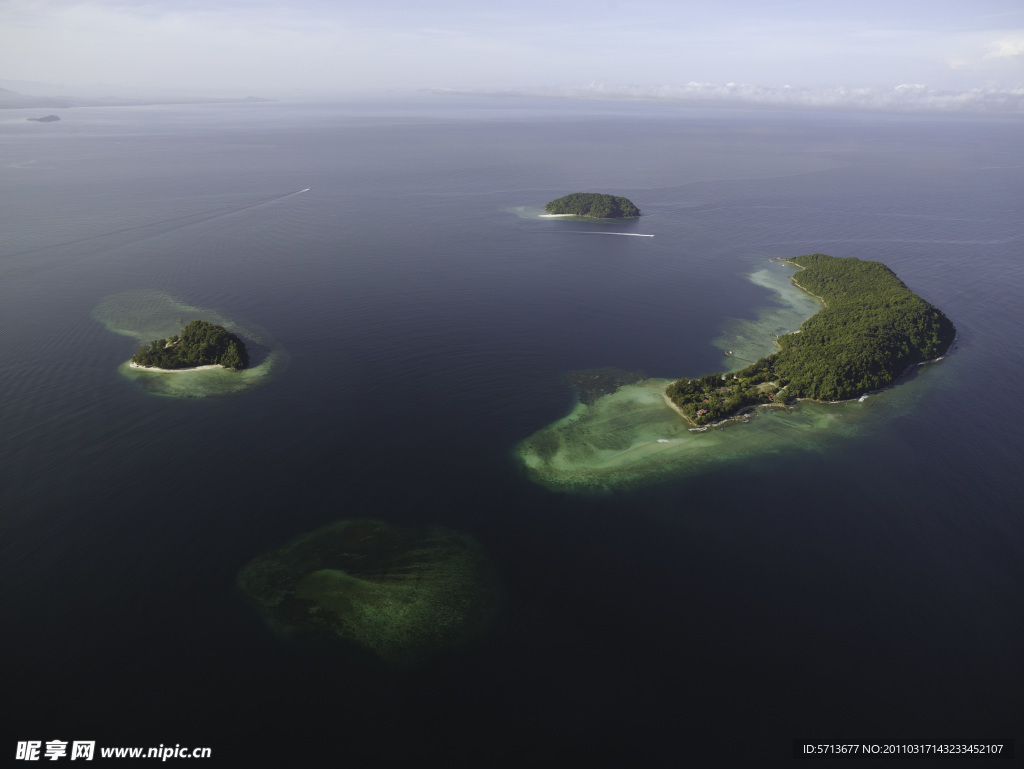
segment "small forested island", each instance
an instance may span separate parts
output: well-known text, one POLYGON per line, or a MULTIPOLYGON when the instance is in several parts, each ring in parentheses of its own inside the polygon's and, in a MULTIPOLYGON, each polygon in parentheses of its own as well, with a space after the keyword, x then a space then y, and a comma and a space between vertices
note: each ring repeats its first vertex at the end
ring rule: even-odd
POLYGON ((560 198, 546 204, 545 209, 549 214, 560 215, 571 215, 594 218, 626 218, 642 216, 640 211, 628 198, 598 193, 574 193, 560 198))
POLYGON ((58 116, 53 114, 42 117, 36 118, 31 117, 27 118, 28 121, 39 122, 52 122, 59 121, 62 119, 58 116))
POLYGON ((791 279, 804 290, 822 300, 824 307, 793 333, 777 338, 778 351, 733 374, 711 373, 695 379, 681 379, 669 385, 664 394, 693 424, 704 425, 726 418, 747 407, 762 404, 782 404, 796 398, 830 401, 850 399, 888 386, 910 366, 939 357, 947 351, 956 335, 955 326, 941 311, 915 294, 886 266, 878 262, 811 254, 783 261, 803 268, 791 279))
POLYGON ((247 349, 242 340, 222 327, 200 320, 194 320, 184 327, 180 335, 174 335, 167 339, 157 339, 140 348, 131 359, 131 363, 140 367, 177 370, 216 365, 235 370, 247 368, 249 361, 247 349))

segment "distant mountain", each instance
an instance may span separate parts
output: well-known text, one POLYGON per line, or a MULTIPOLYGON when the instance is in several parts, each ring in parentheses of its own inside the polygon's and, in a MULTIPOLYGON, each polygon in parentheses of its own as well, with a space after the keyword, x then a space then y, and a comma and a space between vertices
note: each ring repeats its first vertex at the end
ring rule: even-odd
POLYGON ((171 96, 151 98, 136 97, 132 98, 123 98, 112 96, 93 98, 86 98, 70 96, 34 96, 0 87, 0 109, 33 108, 54 108, 136 106, 176 104, 237 103, 267 102, 272 100, 252 96, 243 98, 171 96))
POLYGON ((40 97, 27 95, 0 87, 0 108, 67 108, 80 105, 81 100, 64 97, 40 97))

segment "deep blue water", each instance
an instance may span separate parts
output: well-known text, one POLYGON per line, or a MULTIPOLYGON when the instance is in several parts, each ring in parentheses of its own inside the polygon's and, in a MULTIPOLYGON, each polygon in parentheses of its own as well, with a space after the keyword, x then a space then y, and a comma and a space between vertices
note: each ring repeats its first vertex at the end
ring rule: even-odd
POLYGON ((692 109, 654 105, 442 98, 378 104, 302 105, 275 104, 66 110, 59 124, 26 123, 22 110, 0 113, 0 308, 3 332, 0 360, 0 557, 7 698, 19 711, 4 727, 5 751, 18 740, 95 739, 103 745, 209 745, 225 764, 269 755, 290 766, 325 758, 360 766, 393 761, 477 765, 597 756, 635 767, 716 758, 723 747, 752 766, 789 758, 792 740, 987 740, 1024 738, 1024 560, 1021 324, 1024 164, 1020 119, 692 109), (512 453, 517 442, 570 410, 575 395, 560 381, 567 370, 612 366, 664 377, 698 374, 721 366, 713 340, 729 319, 750 317, 773 296, 745 278, 769 258, 814 252, 881 260, 956 323, 956 353, 882 397, 856 437, 813 450, 774 451, 694 476, 603 495, 558 494, 530 483, 512 453), (478 644, 398 675, 328 645, 275 637, 234 586, 246 561, 322 524, 349 516, 452 526, 476 536, 498 564, 506 591, 500 627, 478 644), (91 318, 104 296, 151 288, 262 328, 288 351, 289 365, 265 385, 233 398, 155 398, 116 372, 135 346, 91 318), (580 189, 628 195, 646 216, 614 225, 523 218, 514 212, 580 189), (654 234, 654 238, 606 237, 608 231, 654 234))

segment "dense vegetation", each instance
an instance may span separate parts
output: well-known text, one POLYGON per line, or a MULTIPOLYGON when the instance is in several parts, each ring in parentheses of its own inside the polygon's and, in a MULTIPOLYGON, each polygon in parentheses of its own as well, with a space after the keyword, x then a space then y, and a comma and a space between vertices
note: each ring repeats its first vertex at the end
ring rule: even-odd
POLYGON ((945 354, 956 334, 953 324, 941 311, 910 291, 889 268, 878 262, 813 254, 788 260, 804 269, 792 278, 802 288, 823 300, 825 307, 802 324, 800 331, 778 338, 779 351, 761 359, 733 375, 710 374, 694 379, 682 379, 670 384, 665 393, 695 424, 705 424, 726 417, 745 407, 759 403, 779 403, 791 398, 809 398, 828 401, 847 399, 888 386, 911 365, 945 354))
POLYGON ((248 367, 248 353, 242 340, 222 327, 200 320, 194 320, 184 327, 180 335, 175 335, 167 339, 157 339, 142 347, 131 359, 133 363, 142 366, 172 369, 179 369, 218 364, 233 369, 242 369, 248 367))
POLYGON ((725 377, 719 372, 704 375, 695 379, 681 379, 674 382, 666 389, 666 394, 694 424, 701 425, 720 420, 750 406, 786 401, 784 395, 780 395, 778 386, 774 383, 766 381, 770 377, 760 376, 763 372, 750 372, 749 367, 732 378, 732 374, 725 377))
POLYGON ((614 218, 637 217, 641 215, 639 210, 628 198, 596 193, 573 193, 546 204, 545 209, 549 214, 570 214, 595 218, 614 218))

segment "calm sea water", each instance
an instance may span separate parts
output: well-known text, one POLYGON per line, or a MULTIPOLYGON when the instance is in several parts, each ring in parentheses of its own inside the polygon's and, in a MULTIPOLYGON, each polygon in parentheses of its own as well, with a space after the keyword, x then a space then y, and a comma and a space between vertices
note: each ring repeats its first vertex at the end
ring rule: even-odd
POLYGON ((4 752, 21 740, 95 740, 102 745, 208 745, 225 765, 268 756, 290 766, 325 758, 358 766, 395 761, 475 765, 599 756, 634 767, 733 756, 752 766, 788 760, 793 741, 1001 740, 1024 737, 1024 541, 1020 381, 1024 160, 1020 119, 687 109, 671 106, 453 99, 338 105, 248 105, 67 110, 59 124, 28 123, 20 110, 0 113, 0 309, 4 320, 0 364, 0 559, 7 699, 18 711, 4 726, 4 752), (914 290, 947 312, 960 331, 954 355, 869 403, 852 438, 775 450, 648 486, 595 495, 557 494, 531 483, 514 456, 515 443, 570 411, 575 396, 560 379, 569 370, 613 366, 668 378, 721 368, 721 329, 773 305, 773 293, 746 278, 770 259, 817 251, 884 261, 914 290), (353 517, 448 525, 476 536, 499 565, 505 588, 501 625, 482 642, 401 674, 321 643, 282 639, 267 630, 235 586, 235 574, 250 559, 326 522, 353 517), (106 296, 151 289, 264 330, 289 361, 260 387, 230 398, 156 398, 116 370, 136 346, 92 317, 106 296), (646 216, 615 224, 539 220, 527 212, 579 189, 628 195, 646 216))

